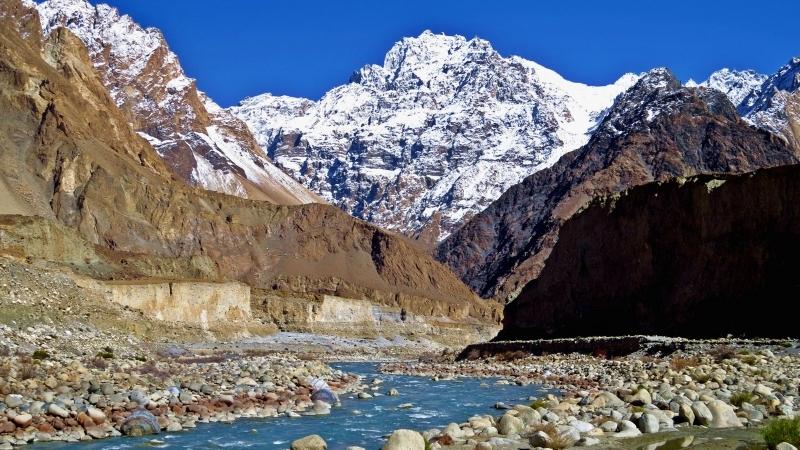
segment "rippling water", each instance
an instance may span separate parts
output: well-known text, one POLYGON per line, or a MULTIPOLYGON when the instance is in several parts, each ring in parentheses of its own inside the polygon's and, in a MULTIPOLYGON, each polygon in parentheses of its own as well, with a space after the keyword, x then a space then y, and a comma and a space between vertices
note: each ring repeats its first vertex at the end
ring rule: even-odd
POLYGON ((543 391, 537 386, 497 385, 494 379, 463 378, 456 380, 436 381, 423 377, 379 374, 375 363, 339 363, 331 365, 345 371, 365 376, 368 383, 374 376, 385 381, 377 392, 384 394, 391 388, 396 388, 401 395, 394 397, 384 395, 362 401, 349 394, 341 397, 342 407, 333 407, 329 416, 304 416, 300 418, 239 419, 230 424, 213 423, 199 424, 196 429, 174 433, 164 433, 155 437, 137 438, 118 438, 70 444, 60 443, 38 444, 27 448, 36 449, 126 449, 149 448, 191 449, 247 448, 260 449, 287 449, 293 440, 311 434, 319 434, 327 441, 329 449, 342 449, 353 444, 368 448, 379 448, 386 435, 399 428, 408 428, 420 430, 445 426, 451 422, 462 422, 474 414, 499 414, 492 406, 499 401, 509 404, 526 403, 529 396, 540 396, 543 391), (413 403, 411 408, 399 408, 403 403, 413 403))

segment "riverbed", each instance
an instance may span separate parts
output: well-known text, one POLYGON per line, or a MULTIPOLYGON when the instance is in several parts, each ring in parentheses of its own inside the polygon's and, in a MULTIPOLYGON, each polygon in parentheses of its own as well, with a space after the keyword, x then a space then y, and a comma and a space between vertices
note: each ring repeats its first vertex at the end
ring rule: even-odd
POLYGON ((385 436, 399 428, 409 428, 419 430, 445 426, 452 422, 462 422, 474 414, 497 414, 494 405, 499 401, 510 405, 529 402, 529 397, 542 396, 546 391, 538 385, 519 386, 514 384, 498 384, 494 378, 462 378, 451 380, 433 380, 426 377, 380 374, 376 363, 331 363, 335 368, 364 377, 367 383, 376 378, 383 380, 374 398, 361 400, 350 394, 341 397, 342 406, 332 408, 330 416, 304 416, 299 418, 241 419, 229 424, 221 423, 198 424, 197 429, 138 438, 126 437, 76 443, 51 442, 32 445, 29 449, 132 449, 141 448, 208 449, 230 448, 283 449, 289 448, 292 441, 310 434, 318 434, 326 440, 329 449, 343 449, 349 446, 359 446, 371 449, 380 447, 385 436), (392 387, 399 392, 398 396, 383 395, 392 387))

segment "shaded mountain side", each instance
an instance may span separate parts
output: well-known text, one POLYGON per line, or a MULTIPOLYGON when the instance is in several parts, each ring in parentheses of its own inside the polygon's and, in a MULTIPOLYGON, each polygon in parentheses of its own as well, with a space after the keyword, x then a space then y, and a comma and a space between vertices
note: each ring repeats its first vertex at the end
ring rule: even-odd
MULTIPOLYGON (((19 238, 17 249, 47 248, 48 232, 66 235, 65 229, 77 234, 96 255, 84 270, 115 278, 122 276, 200 279, 232 279, 244 281, 254 287, 303 293, 329 293, 393 304, 402 303, 422 311, 444 312, 451 320, 499 321, 498 307, 482 302, 447 269, 409 244, 406 240, 351 217, 332 206, 321 204, 281 206, 191 188, 173 176, 153 148, 131 129, 100 81, 80 40, 65 28, 54 30, 43 45, 34 34, 18 32, 28 29, 23 15, 5 7, 0 15, 0 182, 0 213, 42 217, 32 220, 28 234, 19 238)), ((13 224, 23 219, 8 216, 10 234, 23 232, 13 224)))
POLYGON ((796 301, 800 280, 796 273, 800 242, 800 166, 793 165, 762 170, 742 175, 704 176, 647 184, 613 196, 597 199, 562 226, 558 241, 540 277, 526 285, 516 300, 506 306, 504 326, 497 340, 512 340, 552 337, 647 334, 693 337, 717 337, 729 334, 766 337, 799 336, 796 321, 800 306, 796 301))
POLYGON ((608 195, 650 182, 703 174, 743 173, 765 167, 797 163, 798 159, 793 148, 780 138, 743 122, 724 94, 712 89, 683 87, 667 69, 656 69, 643 76, 635 86, 619 96, 608 114, 585 146, 564 156, 552 167, 533 174, 511 189, 439 245, 437 259, 446 263, 481 296, 512 299, 525 284, 538 276, 558 236, 560 225, 596 196, 608 195))

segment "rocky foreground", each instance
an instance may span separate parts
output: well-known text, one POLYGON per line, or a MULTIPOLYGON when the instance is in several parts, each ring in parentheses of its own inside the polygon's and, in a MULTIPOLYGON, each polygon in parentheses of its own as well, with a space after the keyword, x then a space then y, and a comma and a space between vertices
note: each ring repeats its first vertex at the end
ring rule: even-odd
POLYGON ((499 383, 539 383, 554 389, 553 393, 524 405, 495 405, 505 412, 499 416, 474 416, 459 424, 453 423, 442 429, 427 430, 420 433, 404 430, 396 433, 384 449, 418 448, 418 442, 427 442, 433 448, 442 447, 486 449, 501 448, 562 448, 597 445, 604 448, 623 448, 627 438, 642 438, 649 434, 674 432, 688 446, 695 437, 714 429, 731 430, 734 443, 764 447, 763 441, 757 433, 732 434, 735 430, 759 427, 771 418, 794 417, 799 410, 800 357, 790 348, 735 349, 724 345, 702 352, 681 352, 665 358, 640 355, 611 359, 580 355, 553 355, 533 357, 518 353, 505 354, 488 360, 470 360, 459 362, 441 362, 389 363, 382 366, 384 372, 422 375, 441 378, 465 376, 478 377, 500 377, 499 383))
POLYGON ((330 403, 312 399, 312 378, 323 377, 334 391, 345 391, 354 385, 357 379, 318 362, 301 360, 287 355, 252 356, 246 357, 233 355, 183 356, 164 354, 147 361, 131 358, 116 358, 109 352, 87 360, 68 357, 56 357, 38 351, 32 356, 3 356, 0 368, 0 450, 37 441, 80 441, 124 435, 138 435, 194 428, 197 423, 229 421, 242 417, 266 417, 326 414, 330 412, 330 403))

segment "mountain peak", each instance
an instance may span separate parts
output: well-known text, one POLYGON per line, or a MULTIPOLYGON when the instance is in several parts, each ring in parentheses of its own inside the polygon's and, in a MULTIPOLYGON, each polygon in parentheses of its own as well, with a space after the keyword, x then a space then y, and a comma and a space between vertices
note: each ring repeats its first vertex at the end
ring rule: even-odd
POLYGON ((727 68, 723 68, 710 75, 708 79, 698 84, 699 86, 711 88, 721 92, 727 95, 731 102, 738 107, 747 96, 761 85, 766 80, 767 76, 756 72, 752 70, 736 70, 727 68))
POLYGON ((639 78, 628 74, 609 86, 592 86, 568 81, 555 72, 518 56, 502 57, 484 39, 434 33, 428 30, 415 37, 405 37, 390 48, 382 65, 366 65, 355 73, 348 84, 333 88, 314 104, 295 104, 270 97, 244 103, 231 110, 248 123, 262 145, 277 163, 332 203, 365 220, 412 235, 439 240, 500 196, 506 189, 536 171, 551 165, 566 153, 586 143, 590 133, 617 96, 639 78))
POLYGON ((644 73, 636 84, 632 89, 664 89, 673 90, 681 87, 681 83, 670 69, 665 67, 658 67, 650 70, 644 73))

